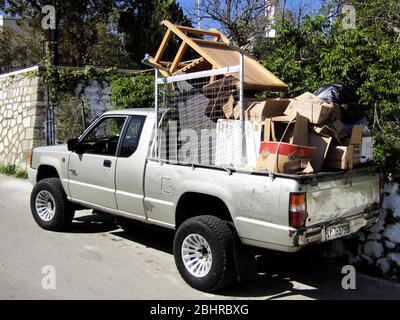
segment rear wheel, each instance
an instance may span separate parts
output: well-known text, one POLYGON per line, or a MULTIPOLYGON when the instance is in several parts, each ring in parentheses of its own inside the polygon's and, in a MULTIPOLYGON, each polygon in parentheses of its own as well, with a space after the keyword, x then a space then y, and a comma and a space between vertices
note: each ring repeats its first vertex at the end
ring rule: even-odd
POLYGON ((191 286, 202 291, 213 292, 223 289, 231 283, 234 279, 233 240, 233 233, 225 222, 214 216, 205 215, 188 219, 180 225, 176 233, 174 241, 174 255, 177 268, 184 280, 191 286))
POLYGON ((60 179, 56 178, 48 178, 40 181, 33 188, 30 201, 32 214, 38 225, 44 229, 54 231, 61 231, 68 227, 72 221, 74 216, 74 210, 72 205, 68 200, 61 183, 60 179))

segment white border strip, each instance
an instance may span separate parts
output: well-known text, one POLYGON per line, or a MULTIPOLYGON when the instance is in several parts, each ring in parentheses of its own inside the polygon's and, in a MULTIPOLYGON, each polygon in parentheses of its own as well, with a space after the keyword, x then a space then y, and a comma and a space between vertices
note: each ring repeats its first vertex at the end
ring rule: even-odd
POLYGON ((173 76, 158 78, 156 82, 158 84, 164 84, 171 83, 179 81, 189 80, 193 79, 206 77, 219 75, 224 74, 238 73, 240 70, 240 65, 239 65, 228 67, 216 69, 185 74, 173 76))
POLYGON ((3 79, 8 77, 17 75, 22 74, 28 72, 34 71, 38 71, 39 70, 39 66, 37 65, 35 66, 23 69, 8 73, 2 74, 0 75, 0 79, 3 79))

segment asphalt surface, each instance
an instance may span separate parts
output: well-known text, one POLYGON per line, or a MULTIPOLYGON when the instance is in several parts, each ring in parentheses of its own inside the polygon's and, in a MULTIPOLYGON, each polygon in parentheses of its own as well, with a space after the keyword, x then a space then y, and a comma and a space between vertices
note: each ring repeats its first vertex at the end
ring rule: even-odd
POLYGON ((356 290, 344 290, 341 286, 342 277, 340 265, 334 264, 317 256, 314 252, 306 251, 295 254, 281 254, 269 253, 259 259, 258 266, 259 274, 255 279, 240 285, 236 285, 217 295, 204 293, 191 288, 180 277, 175 267, 172 251, 173 234, 141 226, 135 227, 133 232, 127 233, 116 226, 112 217, 101 215, 94 215, 88 210, 78 212, 71 228, 68 232, 49 232, 38 227, 31 216, 29 205, 31 186, 28 181, 0 175, 0 299, 186 299, 364 299, 400 299, 400 285, 392 282, 374 278, 357 273, 356 290), (42 285, 45 265, 55 269, 55 289, 44 289, 42 285))

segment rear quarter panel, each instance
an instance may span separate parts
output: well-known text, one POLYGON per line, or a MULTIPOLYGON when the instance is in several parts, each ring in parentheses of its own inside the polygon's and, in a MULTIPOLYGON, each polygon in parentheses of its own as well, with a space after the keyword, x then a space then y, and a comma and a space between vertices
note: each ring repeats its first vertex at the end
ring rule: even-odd
POLYGON ((175 210, 181 196, 187 192, 195 192, 215 196, 222 200, 229 209, 238 234, 243 240, 247 239, 278 244, 291 244, 288 235, 288 218, 289 192, 298 191, 298 183, 294 180, 279 178, 271 179, 267 176, 242 173, 232 173, 222 170, 167 164, 150 160, 146 166, 145 187, 145 201, 146 213, 149 220, 158 221, 172 228, 175 224, 175 210))

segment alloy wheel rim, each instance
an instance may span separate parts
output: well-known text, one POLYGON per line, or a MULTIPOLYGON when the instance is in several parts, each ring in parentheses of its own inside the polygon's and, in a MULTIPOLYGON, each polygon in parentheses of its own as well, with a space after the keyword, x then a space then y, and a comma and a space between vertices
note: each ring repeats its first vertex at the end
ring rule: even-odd
POLYGON ((185 267, 190 274, 196 277, 200 278, 206 276, 209 272, 211 268, 212 264, 212 252, 210 246, 204 237, 198 234, 189 234, 183 241, 181 251, 182 260, 185 267))
POLYGON ((37 195, 35 201, 35 205, 36 211, 40 218, 44 221, 49 221, 54 217, 56 208, 55 202, 54 198, 51 193, 45 190, 41 190, 37 195))

